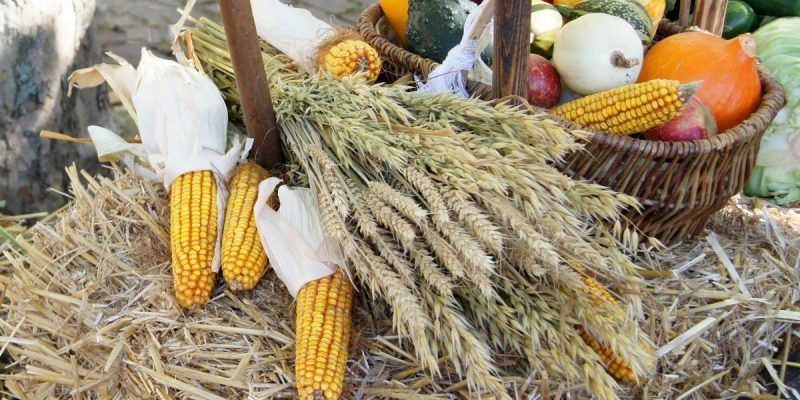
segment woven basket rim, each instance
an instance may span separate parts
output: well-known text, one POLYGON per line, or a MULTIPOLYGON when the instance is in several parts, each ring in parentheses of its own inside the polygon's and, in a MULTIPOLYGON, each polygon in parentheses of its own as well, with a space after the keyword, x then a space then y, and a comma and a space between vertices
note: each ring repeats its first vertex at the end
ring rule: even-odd
MULTIPOLYGON (((638 148, 639 153, 651 153, 670 156, 724 151, 740 143, 748 141, 765 130, 767 126, 785 104, 785 94, 782 86, 768 70, 759 64, 757 67, 762 86, 762 96, 758 109, 745 120, 733 127, 710 138, 692 141, 674 142, 649 140, 595 131, 564 120, 552 114, 546 109, 541 109, 552 118, 564 122, 567 128, 578 129, 591 133, 592 138, 606 146, 617 149, 628 148, 638 148)), ((400 62, 405 68, 421 74, 425 76, 438 65, 435 61, 420 56, 398 46, 380 35, 375 28, 383 14, 379 3, 374 3, 364 10, 358 20, 358 31, 366 38, 370 38, 379 45, 382 54, 390 53, 393 59, 389 62, 400 62)), ((658 33, 665 36, 688 30, 664 18, 659 24, 658 33)), ((490 92, 488 86, 478 83, 472 83, 474 87, 490 92)))

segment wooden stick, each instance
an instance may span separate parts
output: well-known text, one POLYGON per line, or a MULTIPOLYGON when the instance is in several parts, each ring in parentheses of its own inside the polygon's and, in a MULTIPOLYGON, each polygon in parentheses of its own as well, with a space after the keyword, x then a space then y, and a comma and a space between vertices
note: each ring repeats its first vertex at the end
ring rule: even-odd
POLYGON ((249 0, 220 0, 220 8, 235 75, 248 136, 254 139, 253 159, 265 168, 270 169, 283 162, 283 157, 280 138, 267 80, 251 6, 249 0))
POLYGON ((679 6, 679 24, 684 27, 689 25, 689 19, 691 12, 691 0, 680 0, 679 6))
POLYGON ((716 35, 720 36, 723 30, 725 15, 727 10, 728 0, 697 0, 695 5, 694 20, 694 25, 699 27, 716 35))
POLYGON ((496 0, 484 0, 483 10, 480 16, 479 14, 477 21, 470 32, 469 31, 468 37, 473 40, 478 40, 483 33, 487 26, 491 20, 494 13, 495 4, 496 0))
POLYGON ((493 69, 493 93, 496 98, 501 98, 511 95, 515 95, 524 98, 528 97, 528 91, 527 78, 529 66, 529 51, 531 8, 531 0, 496 0, 495 12, 494 46, 493 69))

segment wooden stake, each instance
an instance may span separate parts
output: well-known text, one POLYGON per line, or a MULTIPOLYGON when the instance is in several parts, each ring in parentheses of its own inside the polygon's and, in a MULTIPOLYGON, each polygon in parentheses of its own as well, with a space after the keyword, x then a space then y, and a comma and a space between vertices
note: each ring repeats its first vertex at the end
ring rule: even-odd
POLYGON ((691 12, 691 0, 680 0, 679 7, 679 24, 684 27, 689 25, 689 19, 691 12))
POLYGON ((694 25, 695 25, 720 37, 723 31, 725 15, 727 10, 728 0, 697 0, 695 5, 694 20, 694 25))
POLYGON ((254 139, 254 146, 251 153, 256 161, 268 170, 283 162, 280 137, 270 94, 251 6, 249 0, 220 0, 219 3, 239 93, 248 136, 254 139))
POLYGON ((531 0, 496 0, 495 12, 494 46, 493 69, 493 93, 496 98, 501 98, 511 95, 527 98, 528 87, 527 82, 529 63, 531 4, 531 0))

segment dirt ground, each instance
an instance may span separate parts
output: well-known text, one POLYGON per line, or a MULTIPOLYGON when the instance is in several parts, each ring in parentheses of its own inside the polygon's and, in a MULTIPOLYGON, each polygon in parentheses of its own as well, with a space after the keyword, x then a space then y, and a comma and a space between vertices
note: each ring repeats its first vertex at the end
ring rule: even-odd
MULTIPOLYGON (((168 54, 171 38, 170 25, 176 22, 179 17, 176 10, 185 6, 185 0, 149 0, 141 1, 119 0, 97 0, 98 11, 96 15, 98 22, 99 37, 104 52, 111 51, 123 57, 135 65, 138 63, 142 46, 163 54, 168 54)), ((286 3, 311 10, 314 15, 337 25, 354 24, 357 20, 359 13, 376 0, 281 0, 286 3)), ((217 0, 197 0, 192 13, 195 17, 204 16, 220 21, 217 0)))

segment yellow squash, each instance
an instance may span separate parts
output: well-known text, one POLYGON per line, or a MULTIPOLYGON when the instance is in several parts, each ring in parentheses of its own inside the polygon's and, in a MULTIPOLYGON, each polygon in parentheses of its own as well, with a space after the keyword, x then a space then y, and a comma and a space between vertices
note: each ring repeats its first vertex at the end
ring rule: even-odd
POLYGON ((653 23, 652 35, 656 35, 655 34, 658 28, 660 22, 664 15, 666 4, 665 0, 638 0, 646 9, 653 23))
POLYGON ((380 4, 386 18, 390 25, 397 35, 404 48, 406 45, 406 36, 408 17, 409 0, 380 0, 380 4))

